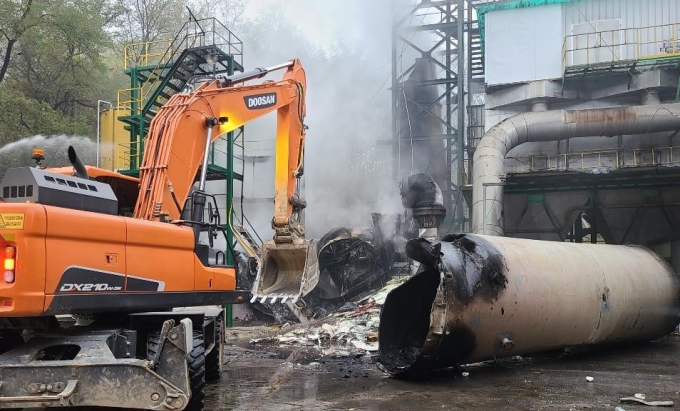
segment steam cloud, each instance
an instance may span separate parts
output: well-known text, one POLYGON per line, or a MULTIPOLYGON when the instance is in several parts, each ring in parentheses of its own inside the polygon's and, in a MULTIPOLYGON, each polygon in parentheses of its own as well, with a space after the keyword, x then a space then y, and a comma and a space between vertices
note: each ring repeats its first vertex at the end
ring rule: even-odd
MULTIPOLYGON (((371 212, 393 213, 402 211, 397 185, 391 174, 392 160, 391 146, 384 143, 391 139, 390 116, 390 82, 391 2, 387 0, 369 1, 329 1, 319 2, 303 0, 298 2, 274 3, 260 15, 237 32, 244 41, 246 70, 275 64, 297 57, 305 68, 308 82, 306 123, 309 127, 305 158, 304 197, 308 203, 304 221, 310 237, 319 238, 334 226, 357 227, 371 225, 371 212), (312 29, 294 25, 307 20, 318 26, 322 25, 325 38, 335 30, 338 36, 335 44, 318 44, 317 39, 305 37, 312 29), (296 16, 294 23, 281 18, 291 14, 296 16)), ((245 196, 273 198, 273 157, 266 163, 255 163, 253 176, 252 163, 246 167, 245 196)), ((274 145, 275 115, 246 126, 246 155, 261 150, 273 154, 274 145)), ((248 204, 244 206, 247 217, 252 221, 263 238, 271 238, 270 222, 273 208, 272 203, 248 204)), ((280 72, 269 77, 280 79, 280 72)))
POLYGON ((96 143, 88 138, 80 136, 54 135, 54 136, 35 135, 7 144, 0 148, 0 176, 4 176, 6 170, 10 168, 35 165, 31 158, 32 149, 44 149, 46 159, 42 164, 48 167, 58 167, 70 165, 67 154, 67 150, 68 146, 73 146, 84 164, 93 165, 96 163, 96 143))

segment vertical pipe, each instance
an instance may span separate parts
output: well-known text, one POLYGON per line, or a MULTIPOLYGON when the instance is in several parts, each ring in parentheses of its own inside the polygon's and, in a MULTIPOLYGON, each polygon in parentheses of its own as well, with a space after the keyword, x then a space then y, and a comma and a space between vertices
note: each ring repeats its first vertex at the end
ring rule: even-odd
MULTIPOLYGON (((465 49, 464 45, 465 27, 465 0, 458 0, 457 18, 458 22, 458 71, 457 75, 458 91, 457 101, 458 105, 458 122, 457 149, 458 153, 457 162, 457 175, 456 177, 459 193, 464 184, 463 178, 464 156, 465 111, 465 64, 465 49)), ((464 220, 463 207, 464 199, 457 195, 455 215, 461 222, 458 229, 462 231, 462 223, 464 220)))
MULTIPOLYGON (((226 137, 227 141, 227 177, 226 198, 227 222, 229 227, 233 227, 233 209, 234 183, 234 132, 229 132, 226 137)), ((235 264, 234 256, 232 254, 230 250, 232 248, 229 247, 225 252, 227 256, 226 261, 227 266, 235 264)), ((228 228, 226 232, 226 240, 229 244, 233 244, 233 232, 228 228)))
MULTIPOLYGON (((467 13, 466 17, 468 26, 466 43, 467 47, 467 71, 466 82, 468 89, 465 113, 467 113, 469 120, 471 116, 470 109, 472 105, 472 91, 470 87, 472 80, 472 36, 471 32, 473 19, 472 14, 472 6, 468 3, 467 13)), ((464 143, 466 152, 468 157, 467 161, 468 173, 468 183, 471 183, 471 172, 473 168, 473 154, 470 150, 470 127, 468 126, 463 135, 465 139, 464 143)), ((471 222, 468 222, 467 227, 464 222, 461 225, 461 232, 471 232, 471 222)), ((468 205, 468 216, 471 215, 470 206, 463 198, 459 198, 459 200, 468 205)), ((461 215, 461 219, 466 216, 461 215)), ((476 122, 475 125, 479 125, 476 122)))
MULTIPOLYGON (((454 204, 452 198, 452 178, 454 183, 458 183, 457 177, 453 175, 453 149, 454 139, 451 135, 453 130, 451 119, 451 106, 452 102, 451 95, 453 88, 451 85, 451 63, 451 41, 453 37, 453 31, 446 34, 448 37, 446 43, 446 88, 446 102, 445 106, 446 114, 446 132, 447 137, 446 142, 446 166, 447 172, 444 196, 445 201, 444 204, 447 209, 452 211, 451 219, 453 220, 451 227, 455 227, 455 218, 459 216, 454 208, 454 204)), ((451 16, 452 12, 451 5, 452 1, 448 1, 446 7, 446 12, 445 23, 449 24, 453 22, 451 16)), ((460 77, 460 71, 456 76, 456 84, 459 85, 460 77)), ((457 48, 459 50, 461 45, 459 36, 457 48)), ((460 88, 458 85, 457 91, 460 95, 460 88)), ((460 151, 457 156, 461 156, 460 151)))
POLYGON ((227 328, 229 328, 233 327, 233 307, 231 304, 227 304, 225 308, 225 324, 227 328))
POLYGON ((482 223, 483 227, 482 230, 482 234, 486 234, 486 204, 487 206, 486 184, 484 184, 483 187, 483 212, 482 223))
MULTIPOLYGON (((234 191, 233 187, 234 175, 234 163, 233 159, 234 153, 234 132, 227 133, 227 175, 226 198, 226 203, 227 223, 225 227, 227 247, 225 251, 226 259, 226 266, 234 266, 236 262, 232 251, 233 237, 233 211, 232 213, 234 191)), ((225 305, 225 326, 229 328, 233 327, 233 308, 231 304, 225 305)), ((233 55, 229 54, 227 61, 227 74, 231 77, 234 73, 234 65, 235 60, 233 55)), ((241 130, 241 136, 245 132, 242 125, 241 130)), ((245 145, 245 140, 243 139, 243 148, 245 145)), ((245 165, 245 156, 242 159, 245 165)), ((243 185, 243 176, 240 184, 243 185)), ((229 40, 230 48, 232 42, 229 40)), ((240 211, 243 213, 243 206, 240 211)))
POLYGON ((397 89, 398 85, 397 78, 397 35, 398 26, 397 28, 395 4, 393 2, 392 9, 392 16, 393 20, 392 31, 391 67, 392 71, 391 76, 392 90, 391 94, 392 102, 392 110, 391 114, 393 147, 392 148, 392 165, 395 181, 400 181, 399 160, 399 154, 400 136, 398 135, 397 116, 397 97, 398 93, 397 89))
MULTIPOLYGON (((233 203, 234 191, 234 131, 227 134, 227 176, 226 199, 227 219, 228 227, 226 231, 226 240, 229 244, 233 244, 233 233, 229 227, 233 227, 233 213, 230 212, 233 203)), ((234 257, 228 244, 228 249, 224 251, 227 256, 226 263, 230 266, 236 263, 235 262, 234 257)), ((227 61, 227 65, 228 75, 233 75, 234 71, 234 57, 230 55, 227 61)), ((228 313, 231 314, 231 306, 227 306, 228 313)), ((232 322, 230 316, 228 319, 228 323, 232 322)), ((244 132, 243 127, 240 133, 244 132)), ((245 161, 244 157, 241 161, 245 161)), ((240 184, 244 184, 242 180, 240 184)), ((245 141, 243 143, 245 146, 245 141)))
POLYGON ((209 162, 210 147, 212 140, 213 128, 216 124, 216 119, 212 118, 206 120, 207 128, 206 141, 205 145, 200 178, 198 191, 205 191, 206 182, 207 178, 207 173, 209 162))
POLYGON ((139 125, 132 125, 130 129, 130 169, 133 170, 137 168, 138 161, 136 157, 140 154, 136 139, 142 140, 143 118, 138 111, 140 108, 137 100, 139 91, 138 89, 139 85, 137 75, 137 69, 132 67, 130 76, 131 78, 131 94, 130 115, 138 117, 139 125))

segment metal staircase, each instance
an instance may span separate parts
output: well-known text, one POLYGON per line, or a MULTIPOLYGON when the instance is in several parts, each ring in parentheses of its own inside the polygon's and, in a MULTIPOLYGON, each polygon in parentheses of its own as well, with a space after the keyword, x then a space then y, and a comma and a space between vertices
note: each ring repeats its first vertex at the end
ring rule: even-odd
MULTIPOLYGON (((254 238, 247 229, 240 225, 235 225, 233 228, 234 232, 234 236, 237 241, 241 246, 249 257, 253 257, 259 260, 259 256, 261 255, 261 247, 262 243, 261 238, 259 241, 254 238)), ((255 233, 256 237, 258 235, 255 233)))
POLYGON ((483 79, 485 75, 484 58, 482 48, 482 44, 480 32, 477 22, 474 25, 469 31, 468 35, 470 36, 469 41, 469 68, 472 79, 483 79))
POLYGON ((187 21, 172 41, 160 41, 132 44, 125 47, 125 72, 130 78, 130 88, 118 91, 118 108, 129 110, 129 114, 119 118, 130 132, 130 145, 123 146, 119 152, 128 168, 119 172, 137 177, 144 149, 144 140, 151 121, 159 108, 168 101, 173 94, 181 91, 193 81, 213 77, 218 74, 232 74, 236 71, 243 72, 243 48, 241 40, 214 18, 187 21))

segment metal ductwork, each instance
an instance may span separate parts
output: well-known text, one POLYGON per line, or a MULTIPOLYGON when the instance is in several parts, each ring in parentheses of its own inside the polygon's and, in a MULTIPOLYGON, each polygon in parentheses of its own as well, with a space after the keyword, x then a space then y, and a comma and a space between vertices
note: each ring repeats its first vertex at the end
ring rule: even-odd
POLYGON ((379 332, 380 349, 378 361, 382 368, 394 375, 417 376, 424 371, 508 356, 521 355, 573 346, 652 340, 672 332, 680 320, 680 278, 664 260, 644 247, 564 243, 466 234, 447 236, 441 241, 415 239, 408 242, 406 249, 408 256, 422 263, 420 271, 406 282, 390 292, 382 308, 379 332))
POLYGON ((473 231, 480 234, 503 235, 503 189, 501 185, 501 178, 505 173, 504 164, 505 156, 513 148, 526 142, 555 141, 568 138, 579 137, 629 135, 680 130, 680 104, 667 104, 602 109, 580 110, 557 110, 523 113, 507 119, 490 129, 481 140, 474 154, 473 179, 473 231))

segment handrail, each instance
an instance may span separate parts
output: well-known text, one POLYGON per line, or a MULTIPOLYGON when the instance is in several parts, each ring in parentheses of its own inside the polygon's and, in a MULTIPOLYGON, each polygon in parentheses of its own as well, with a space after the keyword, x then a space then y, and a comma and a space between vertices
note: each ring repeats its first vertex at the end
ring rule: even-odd
POLYGON ((117 91, 117 107, 127 110, 131 109, 133 103, 137 103, 141 104, 141 99, 133 96, 140 95, 141 88, 127 88, 125 89, 121 89, 117 91))
POLYGON ((584 171, 596 169, 615 169, 657 166, 680 166, 680 156, 676 155, 680 152, 680 146, 669 146, 646 149, 611 149, 576 152, 566 154, 548 155, 543 154, 519 157, 507 157, 506 160, 512 161, 512 168, 510 172, 515 174, 552 171, 584 171))
POLYGON ((150 58, 153 62, 157 56, 156 64, 145 81, 137 88, 118 90, 119 105, 129 108, 135 103, 140 103, 140 111, 146 103, 149 96, 155 89, 156 84, 161 80, 163 72, 170 69, 171 64, 183 50, 193 47, 209 45, 227 49, 227 53, 233 56, 242 66, 243 50, 243 42, 225 26, 215 18, 206 18, 187 21, 171 40, 156 40, 148 42, 133 43, 125 46, 124 51, 124 65, 126 69, 138 66, 149 66, 150 58), (160 44, 169 44, 163 53, 154 51, 154 46, 160 44), (135 66, 129 64, 131 57, 142 63, 135 66), (129 92, 129 98, 125 99, 125 92, 129 92), (140 47, 143 52, 135 53, 140 47), (196 30, 196 26, 201 27, 200 32, 196 30))
POLYGON ((119 143, 117 146, 117 151, 116 156, 119 160, 121 164, 129 169, 132 165, 132 159, 136 159, 136 163, 139 164, 140 162, 141 153, 139 152, 140 144, 139 140, 134 142, 124 143, 119 143))
POLYGON ((170 44, 170 40, 166 39, 158 40, 127 44, 124 48, 124 69, 126 70, 133 67, 144 66, 148 66, 150 60, 154 57, 162 57, 170 44), (155 51, 157 45, 167 45, 161 50, 155 51))
POLYGON ((567 35, 564 39, 562 48, 563 66, 565 70, 570 67, 604 64, 620 61, 631 61, 648 60, 673 57, 680 57, 680 23, 672 23, 670 24, 597 31, 587 33, 567 35))

